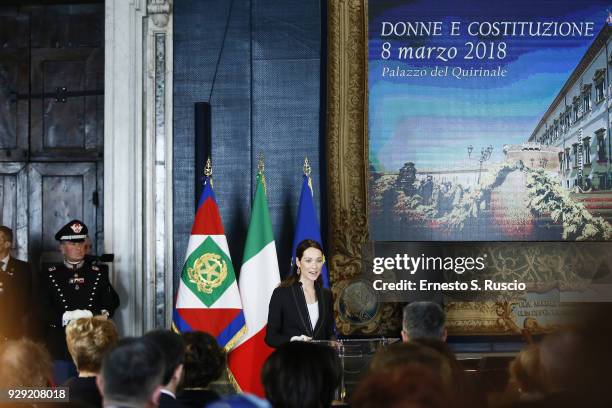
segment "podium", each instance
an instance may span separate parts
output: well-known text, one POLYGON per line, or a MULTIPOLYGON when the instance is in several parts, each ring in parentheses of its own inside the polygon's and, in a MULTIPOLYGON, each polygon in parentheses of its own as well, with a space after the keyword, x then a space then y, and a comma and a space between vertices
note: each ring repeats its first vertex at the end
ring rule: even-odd
POLYGON ((377 338, 356 338, 332 340, 312 340, 313 343, 321 344, 331 347, 335 351, 338 358, 339 370, 341 374, 340 383, 334 397, 335 400, 344 402, 350 395, 361 378, 367 371, 371 360, 373 356, 378 350, 401 340, 398 338, 393 338, 379 337, 377 338))

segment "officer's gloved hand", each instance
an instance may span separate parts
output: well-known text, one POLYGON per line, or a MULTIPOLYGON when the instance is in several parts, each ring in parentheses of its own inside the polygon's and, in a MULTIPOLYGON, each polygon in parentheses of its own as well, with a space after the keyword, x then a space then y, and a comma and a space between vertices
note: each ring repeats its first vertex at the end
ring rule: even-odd
POLYGON ((291 337, 290 341, 311 341, 312 339, 313 338, 305 335, 301 335, 299 336, 295 336, 291 337))
POLYGON ((67 311, 63 313, 62 320, 62 325, 65 326, 71 322, 69 321, 76 320, 82 318, 88 318, 93 317, 93 313, 91 311, 87 310, 80 309, 76 309, 76 310, 67 311))

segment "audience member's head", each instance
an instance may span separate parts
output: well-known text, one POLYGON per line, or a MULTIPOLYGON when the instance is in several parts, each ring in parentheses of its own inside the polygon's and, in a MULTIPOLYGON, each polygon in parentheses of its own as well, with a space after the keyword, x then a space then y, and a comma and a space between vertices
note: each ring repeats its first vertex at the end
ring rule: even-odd
POLYGON ((2 225, 0 225, 0 236, 6 241, 12 243, 13 241, 13 231, 9 227, 2 225))
POLYGON ((382 374, 374 371, 370 372, 358 385, 351 399, 350 406, 354 408, 375 408, 379 407, 396 408, 440 408, 453 407, 452 401, 448 392, 439 375, 429 368, 420 364, 408 364, 401 366, 396 366, 382 374))
POLYGON ((422 338, 433 338, 445 341, 447 336, 447 332, 445 326, 445 315, 443 310, 440 305, 434 302, 424 301, 410 303, 403 308, 402 341, 407 342, 422 338))
POLYGON ((332 401, 334 393, 340 382, 340 372, 336 352, 331 348, 324 345, 301 342, 288 342, 276 349, 269 357, 265 363, 261 374, 266 397, 273 407, 298 408, 315 408, 328 407, 332 401))
POLYGON ((183 388, 189 388, 206 387, 209 383, 218 379, 222 374, 226 364, 226 356, 225 352, 218 344, 215 338, 207 333, 197 331, 195 332, 187 332, 182 334, 185 345, 184 374, 183 388))
POLYGON ((539 349, 538 345, 532 344, 523 349, 510 364, 509 368, 510 380, 510 386, 515 387, 517 391, 522 398, 528 398, 535 397, 542 394, 544 389, 540 364, 539 349))
POLYGON ((611 381, 610 368, 612 364, 612 353, 609 346, 608 325, 605 320, 591 321, 589 315, 583 315, 583 320, 549 334, 534 348, 530 346, 520 353, 510 368, 511 380, 519 385, 523 391, 527 391, 528 395, 519 394, 520 401, 514 406, 525 406, 526 401, 532 406, 544 407, 605 406, 612 406, 612 394, 610 390, 611 381))
POLYGON ((144 338, 154 343, 162 352, 164 364, 164 374, 162 380, 162 385, 167 389, 174 393, 182 380, 183 374, 183 366, 185 355, 185 345, 182 337, 178 334, 168 330, 154 330, 145 334, 144 338))
POLYGON ((0 346, 0 389, 4 389, 20 387, 47 387, 52 376, 52 363, 51 358, 48 352, 43 346, 28 339, 22 339, 7 341, 0 346))
POLYGON ((117 343, 118 335, 115 324, 109 320, 97 317, 83 318, 71 321, 66 328, 66 340, 69 352, 80 374, 86 373, 95 374, 99 373, 103 357, 109 349, 117 343))
POLYGON ((453 397, 457 407, 467 407, 474 408, 486 406, 486 396, 480 392, 474 379, 468 376, 447 343, 440 339, 428 338, 421 338, 410 342, 410 344, 424 346, 437 351, 449 365, 451 371, 452 381, 451 379, 453 397))
POLYGON ((12 246, 13 240, 13 233, 11 229, 3 225, 0 225, 0 259, 1 259, 8 255, 12 246))
POLYGON ((586 391, 609 406, 612 406, 612 391, 610 385, 612 382, 612 347, 610 347, 610 340, 612 336, 612 303, 608 302, 602 302, 600 303, 590 304, 587 312, 580 315, 583 327, 582 334, 586 340, 585 349, 582 353, 583 366, 587 366, 589 371, 587 376, 581 375, 589 387, 586 391))
POLYGON ((603 406, 608 407, 612 406, 612 394, 610 384, 612 384, 612 347, 610 347, 610 338, 612 338, 612 303, 593 303, 581 305, 573 309, 572 315, 568 325, 546 336, 539 344, 539 360, 542 385, 545 394, 541 400, 548 406, 603 406))
POLYGON ((436 351, 442 355, 450 364, 452 369, 462 371, 463 369, 459 362, 458 362, 457 358, 446 342, 440 339, 430 338, 420 338, 410 342, 430 348, 436 351))
POLYGON ((548 392, 561 392, 574 389, 579 385, 580 376, 587 373, 581 368, 587 368, 583 360, 585 349, 588 345, 580 332, 574 328, 570 329, 568 328, 553 333, 546 336, 540 344, 539 358, 542 370, 544 386, 548 392), (579 374, 582 370, 583 374, 579 374))
POLYGON ((392 370, 398 367, 410 365, 421 365, 426 367, 436 374, 439 375, 444 384, 450 387, 453 383, 453 370, 451 364, 444 355, 432 348, 416 343, 396 343, 379 350, 374 356, 370 365, 370 371, 375 372, 384 372, 392 370))
POLYGON ((104 406, 141 407, 155 407, 159 397, 164 369, 163 356, 158 347, 152 342, 142 338, 126 338, 119 341, 116 347, 110 350, 103 359, 101 373, 98 377, 98 386, 103 397, 104 406))

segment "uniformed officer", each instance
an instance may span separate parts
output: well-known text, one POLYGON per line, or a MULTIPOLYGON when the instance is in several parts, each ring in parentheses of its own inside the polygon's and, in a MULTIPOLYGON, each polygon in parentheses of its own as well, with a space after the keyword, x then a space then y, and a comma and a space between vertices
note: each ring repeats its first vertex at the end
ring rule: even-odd
POLYGON ((65 327, 71 320, 96 315, 111 317, 119 304, 119 298, 110 282, 106 265, 97 265, 85 261, 86 249, 85 241, 89 230, 80 220, 72 220, 58 231, 55 237, 60 243, 60 248, 64 258, 64 262, 47 268, 41 279, 41 298, 42 309, 40 315, 47 329, 46 344, 54 360, 54 374, 56 383, 62 383, 76 372, 67 349, 65 337, 65 327))
POLYGON ((11 339, 16 339, 27 334, 31 308, 32 273, 29 264, 12 257, 10 253, 13 241, 13 234, 11 229, 5 226, 0 226, 0 340, 11 339))

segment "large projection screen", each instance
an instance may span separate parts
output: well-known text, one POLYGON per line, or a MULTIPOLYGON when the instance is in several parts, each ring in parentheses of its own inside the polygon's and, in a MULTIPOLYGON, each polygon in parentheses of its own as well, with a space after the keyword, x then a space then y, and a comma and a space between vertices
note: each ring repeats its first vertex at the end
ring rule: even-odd
POLYGON ((433 8, 429 1, 371 0, 369 4, 368 69, 369 110, 370 232, 374 240, 461 240, 492 241, 609 240, 611 236, 609 191, 611 174, 608 101, 609 78, 607 74, 610 30, 606 22, 608 1, 535 1, 526 0, 498 1, 475 0, 466 2, 440 1, 433 8), (562 213, 569 207, 571 215, 562 213))

